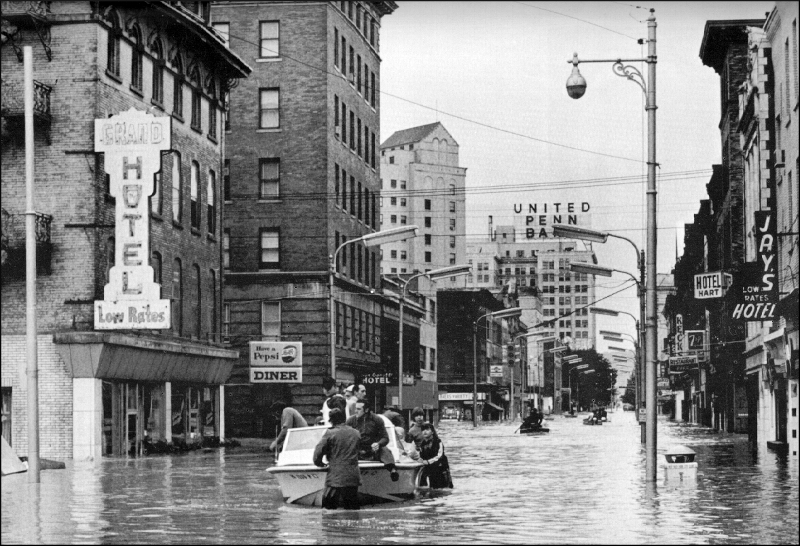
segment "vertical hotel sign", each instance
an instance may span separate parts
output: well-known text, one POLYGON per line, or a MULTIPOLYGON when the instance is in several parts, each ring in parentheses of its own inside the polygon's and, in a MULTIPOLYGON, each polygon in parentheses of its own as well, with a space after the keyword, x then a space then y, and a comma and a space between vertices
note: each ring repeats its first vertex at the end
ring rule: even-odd
POLYGON ((154 192, 154 175, 161 170, 161 151, 171 149, 171 117, 158 117, 132 109, 109 118, 95 120, 95 152, 104 152, 105 172, 110 176, 110 193, 116 199, 114 266, 110 269, 108 283, 104 288, 104 300, 95 302, 95 329, 168 329, 170 325, 170 301, 160 298, 160 285, 155 282, 153 270, 149 263, 150 250, 149 233, 149 198, 154 192))

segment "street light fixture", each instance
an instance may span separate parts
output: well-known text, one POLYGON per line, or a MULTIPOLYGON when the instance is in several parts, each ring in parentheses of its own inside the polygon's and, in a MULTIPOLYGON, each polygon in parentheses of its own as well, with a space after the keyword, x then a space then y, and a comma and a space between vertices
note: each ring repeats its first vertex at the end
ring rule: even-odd
POLYGON ((402 287, 399 305, 399 330, 398 335, 399 339, 398 356, 398 403, 401 413, 403 410, 403 359, 404 311, 404 303, 407 286, 413 280, 420 277, 428 277, 432 282, 447 277, 465 275, 471 273, 471 265, 453 265, 413 275, 406 280, 400 279, 402 283, 402 287))
POLYGON ((473 406, 472 410, 473 416, 473 426, 477 428, 477 327, 480 320, 487 317, 498 318, 510 318, 519 317, 523 310, 519 307, 514 307, 493 312, 482 315, 475 320, 473 324, 473 406))
POLYGON ((414 225, 409 225, 368 234, 357 238, 346 241, 339 245, 330 257, 329 270, 329 315, 330 337, 330 359, 331 377, 336 378, 336 360, 335 353, 336 343, 335 320, 334 277, 336 273, 336 261, 339 253, 345 246, 359 242, 363 243, 366 247, 370 247, 378 245, 416 237, 418 233, 418 226, 414 225))
POLYGON ((577 67, 582 62, 614 63, 612 69, 615 74, 639 85, 646 97, 645 109, 647 113, 648 123, 647 144, 648 148, 647 165, 647 218, 646 235, 647 263, 645 268, 643 259, 639 258, 643 278, 646 269, 645 338, 646 407, 645 448, 646 455, 645 480, 653 483, 657 478, 656 454, 657 450, 656 379, 657 349, 657 281, 656 277, 657 237, 657 222, 656 151, 656 66, 657 62, 656 47, 656 21, 654 9, 650 9, 650 15, 647 20, 648 32, 648 53, 645 59, 580 60, 576 52, 568 62, 573 65, 572 73, 567 81, 567 89, 569 96, 575 99, 580 98, 585 92, 587 84, 577 67), (642 73, 633 66, 622 64, 629 62, 646 62, 648 75, 646 82, 642 73))

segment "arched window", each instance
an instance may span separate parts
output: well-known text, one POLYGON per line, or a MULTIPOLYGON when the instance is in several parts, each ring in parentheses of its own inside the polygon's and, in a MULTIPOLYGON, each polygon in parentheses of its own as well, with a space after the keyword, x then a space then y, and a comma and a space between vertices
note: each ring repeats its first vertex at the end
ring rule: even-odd
POLYGON ((190 182, 190 194, 191 208, 190 212, 191 218, 191 228, 200 229, 199 187, 199 165, 196 161, 192 161, 191 165, 190 182))
POLYGON ((182 180, 181 157, 178 152, 172 152, 172 171, 171 175, 172 193, 172 217, 174 222, 180 223, 182 220, 182 180))
POLYGON ((216 193, 215 189, 216 185, 216 176, 215 171, 211 170, 209 172, 207 184, 207 225, 209 235, 215 235, 216 219, 216 193))
POLYGON ((109 10, 107 17, 108 21, 111 26, 108 32, 107 49, 107 72, 119 78, 120 74, 120 43, 121 29, 118 14, 113 10, 109 10))
POLYGON ((180 120, 183 120, 183 82, 184 78, 183 69, 183 63, 179 53, 177 54, 173 61, 175 70, 173 88, 173 115, 177 116, 180 120))
POLYGON ((153 61, 152 66, 152 101, 163 108, 164 92, 163 86, 164 60, 163 47, 161 41, 157 39, 152 46, 153 61))
POLYGON ((199 70, 196 68, 192 71, 190 79, 192 84, 191 92, 192 90, 191 115, 191 127, 199 131, 201 130, 201 80, 199 70))
POLYGON ((217 138, 217 109, 219 105, 217 100, 216 81, 211 77, 209 83, 207 90, 209 96, 208 107, 208 135, 213 138, 217 138))
POLYGON ((202 297, 201 276, 199 267, 196 263, 193 267, 194 282, 195 290, 193 306, 194 316, 194 336, 200 339, 202 328, 202 297))
POLYGON ((171 297, 172 309, 172 329, 175 334, 180 336, 182 332, 182 294, 182 279, 181 260, 176 258, 173 265, 172 298, 171 297))
POLYGON ((143 57, 144 49, 141 32, 137 24, 130 29, 130 35, 132 42, 131 71, 131 88, 135 91, 142 92, 143 82, 143 57))

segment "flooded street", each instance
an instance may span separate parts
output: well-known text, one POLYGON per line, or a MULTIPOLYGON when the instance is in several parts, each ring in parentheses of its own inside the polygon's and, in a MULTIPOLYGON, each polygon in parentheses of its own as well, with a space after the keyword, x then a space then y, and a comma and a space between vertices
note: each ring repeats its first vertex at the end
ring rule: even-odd
POLYGON ((659 460, 667 446, 683 444, 695 449, 699 466, 697 483, 666 485, 660 470, 658 485, 648 488, 643 482, 644 451, 632 413, 615 412, 604 427, 583 426, 581 420, 558 417, 548 423, 550 435, 522 436, 513 433, 520 423, 489 424, 474 430, 470 424, 446 420, 438 427, 453 468, 454 491, 422 491, 418 499, 400 504, 373 506, 357 511, 331 511, 283 504, 276 481, 263 470, 272 464, 272 455, 258 449, 241 447, 195 452, 183 455, 69 464, 67 470, 42 472, 40 485, 29 485, 25 473, 2 478, 2 543, 364 543, 794 543, 798 542, 798 469, 772 453, 750 454, 745 437, 718 434, 703 428, 676 425, 662 420, 659 424, 659 460))

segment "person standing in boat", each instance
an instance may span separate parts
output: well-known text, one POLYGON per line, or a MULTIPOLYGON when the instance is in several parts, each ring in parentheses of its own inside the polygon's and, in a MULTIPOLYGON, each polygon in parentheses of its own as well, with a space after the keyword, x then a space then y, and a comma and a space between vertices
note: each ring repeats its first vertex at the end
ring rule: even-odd
POLYGON ((326 431, 314 450, 313 461, 316 466, 324 467, 323 456, 327 456, 328 462, 328 470, 325 481, 325 489, 323 493, 322 507, 330 509, 342 508, 347 509, 359 509, 357 493, 360 482, 360 472, 358 464, 358 458, 360 434, 351 427, 345 425, 345 411, 339 408, 332 408, 329 413, 329 417, 332 427, 326 431))
POLYGON ((277 418, 279 416, 281 424, 281 429, 276 439, 270 444, 269 449, 271 451, 277 448, 280 453, 289 428, 296 428, 307 427, 308 423, 298 411, 291 407, 287 407, 286 403, 282 401, 275 401, 270 408, 277 418))
POLYGON ((449 463, 445 454, 443 444, 431 423, 426 422, 421 425, 422 436, 422 440, 419 446, 419 454, 417 460, 424 465, 420 482, 423 485, 426 481, 432 489, 453 488, 453 484, 450 475, 449 463))
POLYGON ((321 419, 318 420, 318 424, 322 424, 326 426, 330 426, 329 415, 330 410, 336 407, 340 408, 344 413, 346 410, 346 401, 343 395, 339 394, 339 389, 334 378, 329 376, 323 378, 322 386, 325 397, 321 410, 321 419))
POLYGON ((372 412, 364 400, 358 400, 356 407, 356 415, 346 420, 346 425, 355 429, 360 433, 359 452, 359 460, 365 460, 378 461, 383 463, 385 467, 390 473, 392 481, 398 481, 399 477, 393 454, 388 449, 389 438, 383 420, 372 412))

